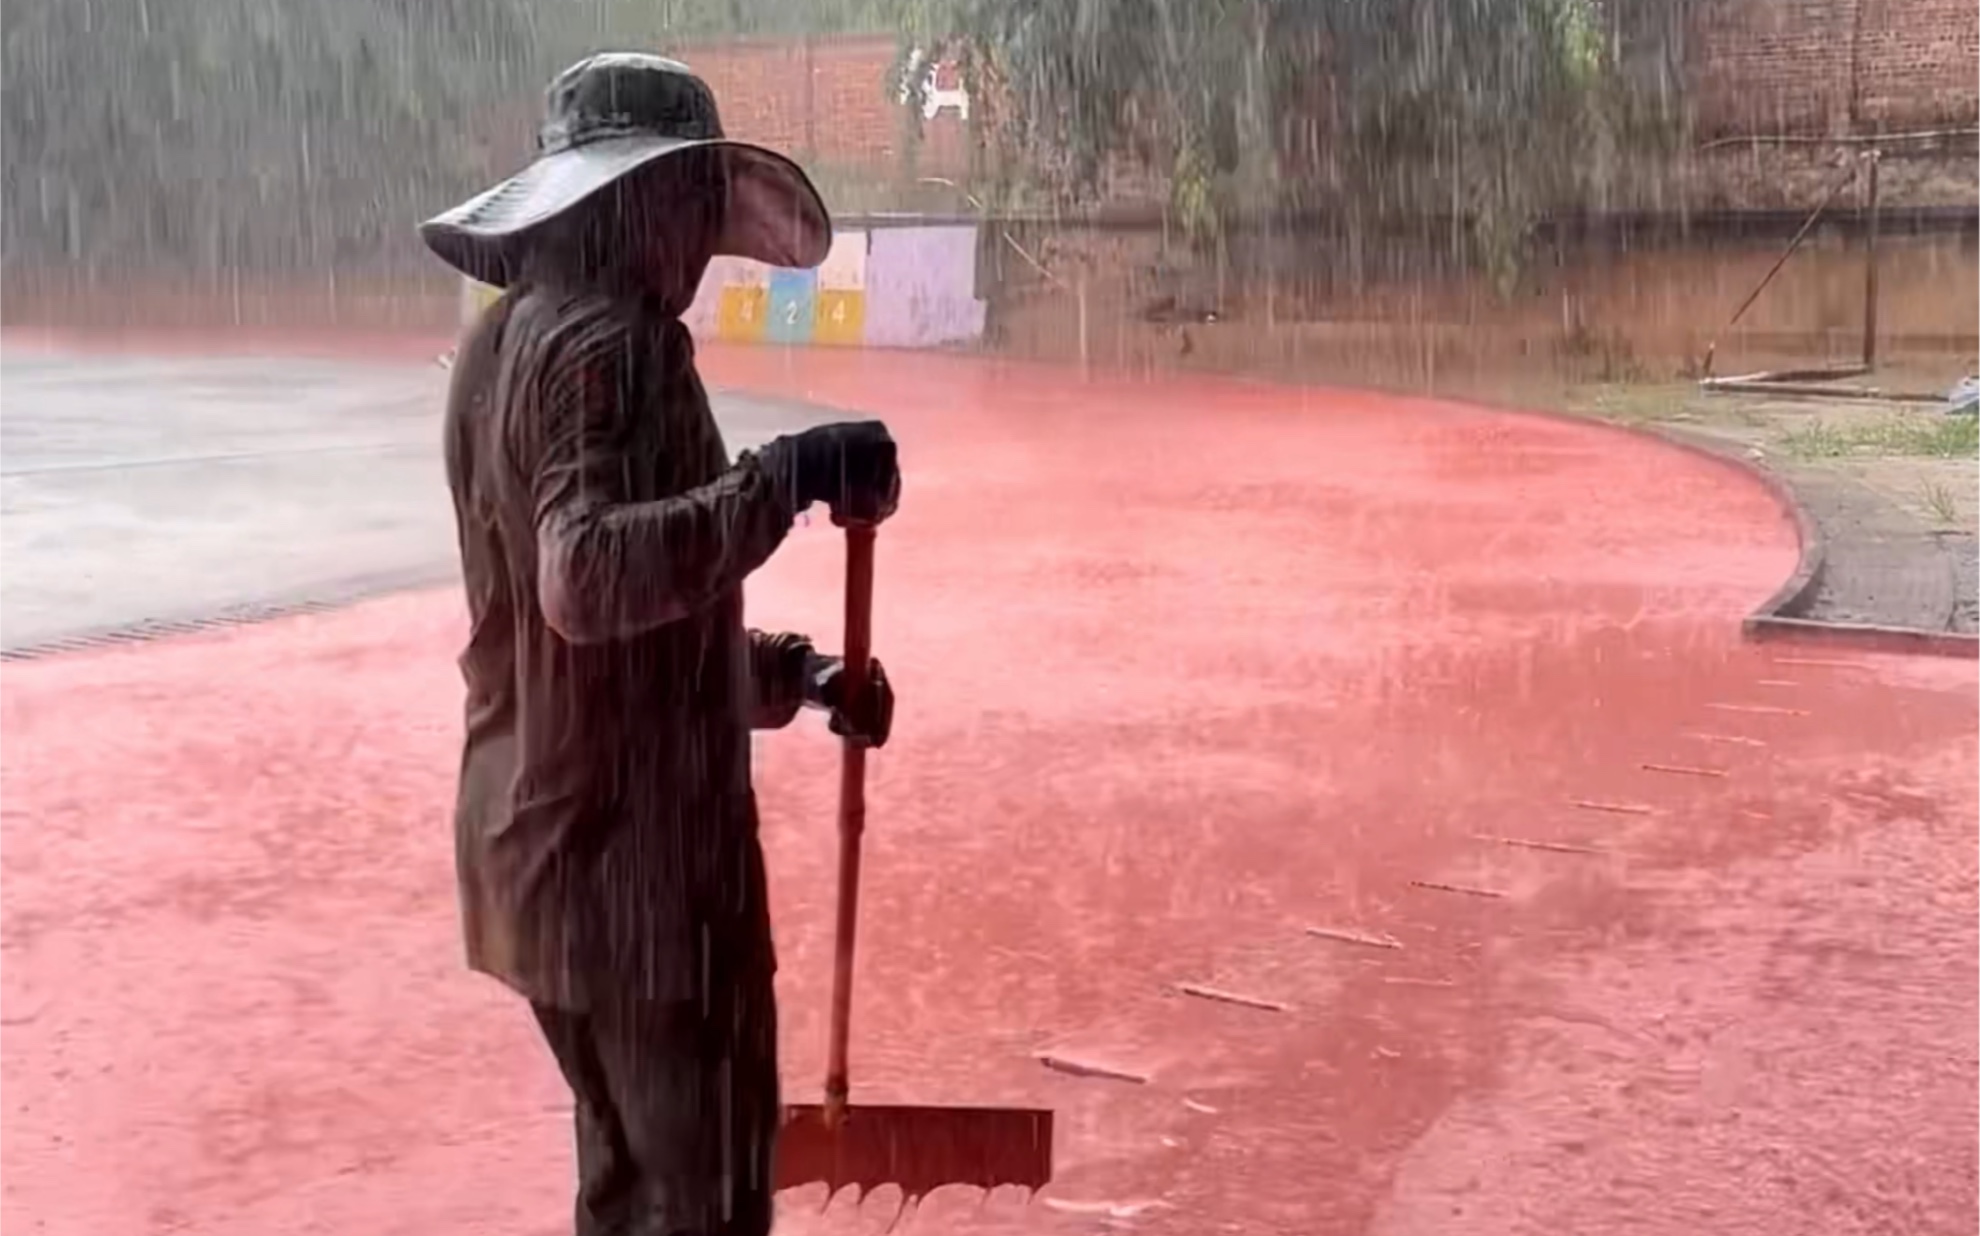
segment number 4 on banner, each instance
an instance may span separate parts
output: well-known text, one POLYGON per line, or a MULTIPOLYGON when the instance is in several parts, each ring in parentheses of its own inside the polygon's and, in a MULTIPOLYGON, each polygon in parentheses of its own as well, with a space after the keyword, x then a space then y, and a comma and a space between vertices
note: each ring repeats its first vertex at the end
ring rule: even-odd
POLYGON ((820 293, 817 308, 815 342, 827 345, 844 346, 860 346, 864 332, 864 307, 862 294, 856 291, 826 290, 820 293))

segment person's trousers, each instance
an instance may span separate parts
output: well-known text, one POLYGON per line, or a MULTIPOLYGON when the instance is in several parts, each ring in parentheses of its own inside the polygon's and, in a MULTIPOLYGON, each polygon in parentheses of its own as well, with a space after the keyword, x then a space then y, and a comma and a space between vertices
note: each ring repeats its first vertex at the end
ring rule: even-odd
POLYGON ((706 1000, 676 1004, 636 1000, 602 1002, 582 1013, 535 1004, 536 1018, 576 1099, 577 1194, 576 1236, 767 1236, 772 1220, 774 1141, 781 1115, 776 1058, 776 1022, 772 976, 767 970, 724 978, 706 1000))

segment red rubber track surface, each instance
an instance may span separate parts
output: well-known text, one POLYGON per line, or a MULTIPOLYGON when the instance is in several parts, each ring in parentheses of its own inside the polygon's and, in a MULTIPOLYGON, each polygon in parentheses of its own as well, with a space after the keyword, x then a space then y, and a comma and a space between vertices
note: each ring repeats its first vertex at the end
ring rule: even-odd
MULTIPOLYGON (((1723 465, 1600 427, 1399 398, 1181 378, 1139 383, 933 356, 709 351, 709 380, 886 415, 905 445, 907 501, 880 539, 877 642, 903 695, 895 744, 875 759, 854 1051, 855 1093, 879 1101, 1049 1104, 1060 1112, 1060 1181, 1038 1198, 937 1193, 911 1231, 1207 1233, 1970 1233, 1975 1227, 1975 667, 1739 643, 1738 621, 1794 568, 1793 529, 1762 487, 1723 465), (1049 1071, 1039 1052, 1142 1075, 1143 1085, 1049 1071), (1176 994, 1193 982, 1285 1005, 1270 1011, 1176 994), (1308 926, 1386 935, 1395 949, 1311 936, 1308 926)), ((5 676, 4 1213, 7 1234, 556 1233, 569 1214, 568 1100, 519 1003, 459 965, 447 820, 457 746, 459 598, 441 591, 255 627, 11 666, 5 676)), ((789 1092, 816 1086, 829 958, 834 747, 814 719, 761 743, 759 783, 775 884, 789 1092)), ((800 530, 750 588, 751 620, 836 641, 841 542, 822 519, 800 530)), ((879 1231, 896 1211, 886 1193, 860 1208, 794 1195, 782 1231, 879 1231)))

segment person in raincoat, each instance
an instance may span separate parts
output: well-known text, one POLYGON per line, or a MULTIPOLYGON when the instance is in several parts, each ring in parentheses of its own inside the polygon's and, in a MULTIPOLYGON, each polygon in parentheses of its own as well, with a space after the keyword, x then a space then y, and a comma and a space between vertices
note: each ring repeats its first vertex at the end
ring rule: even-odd
POLYGON ((817 192, 797 165, 765 149, 724 139, 711 91, 683 66, 654 56, 612 52, 581 61, 551 83, 537 161, 511 179, 421 226, 427 246, 461 273, 506 291, 461 342, 448 401, 444 445, 472 626, 461 664, 468 694, 456 817, 456 856, 468 962, 526 997, 576 1099, 579 1234, 765 1233, 770 1229, 773 1143, 779 1120, 771 932, 750 767, 750 730, 783 727, 807 704, 829 711, 835 732, 877 746, 887 739, 894 697, 878 665, 861 699, 841 699, 842 666, 799 637, 745 629, 741 585, 778 547, 800 511, 823 502, 837 518, 878 523, 893 513, 900 492, 895 444, 879 422, 831 424, 777 439, 731 463, 693 364, 693 342, 681 320, 713 255, 738 255, 785 267, 815 267, 829 249, 830 222, 817 192))

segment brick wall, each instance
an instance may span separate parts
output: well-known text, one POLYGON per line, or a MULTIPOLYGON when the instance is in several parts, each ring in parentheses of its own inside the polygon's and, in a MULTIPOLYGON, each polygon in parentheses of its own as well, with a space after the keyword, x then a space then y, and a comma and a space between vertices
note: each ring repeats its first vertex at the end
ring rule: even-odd
POLYGON ((1685 64, 1700 134, 1707 137, 1748 133, 1831 134, 1973 123, 1980 114, 1980 14, 1973 0, 1701 0, 1687 34, 1685 64))
POLYGON ((1922 124, 1973 122, 1980 114, 1980 9, 1972 0, 1858 0, 1865 17, 1859 43, 1857 108, 1861 123, 1888 130, 1922 124))
POLYGON ((922 136, 911 164, 907 157, 903 107, 898 103, 893 73, 898 47, 892 36, 866 37, 819 37, 806 44, 798 40, 745 39, 677 46, 667 50, 705 79, 715 92, 729 134, 788 152, 811 166, 865 170, 884 176, 925 175, 954 177, 966 169, 967 126, 952 109, 921 123, 922 136))

